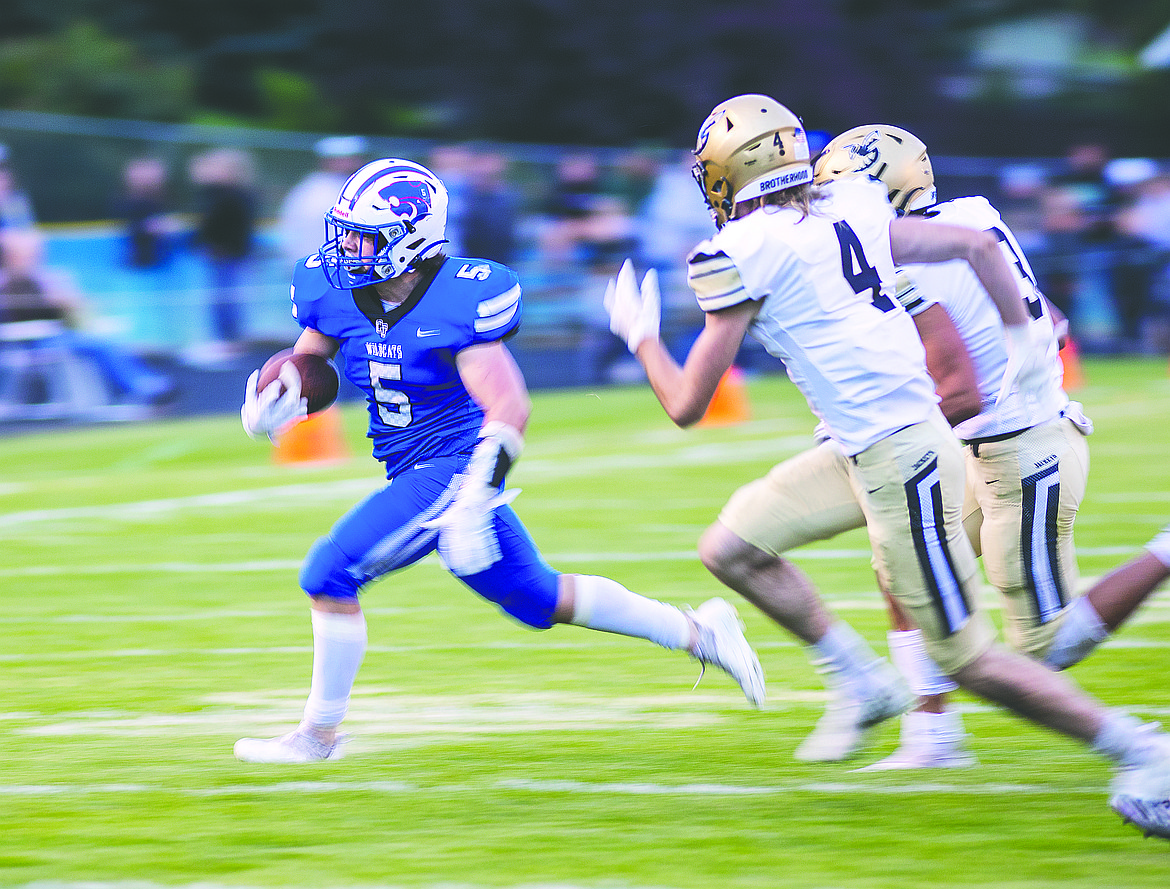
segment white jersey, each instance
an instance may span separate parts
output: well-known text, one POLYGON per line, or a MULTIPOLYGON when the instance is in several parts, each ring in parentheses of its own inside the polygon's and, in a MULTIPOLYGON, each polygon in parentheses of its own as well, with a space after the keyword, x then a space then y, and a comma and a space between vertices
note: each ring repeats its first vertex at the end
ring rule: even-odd
POLYGON ((1031 323, 1042 328, 1047 336, 1050 382, 1037 399, 1026 402, 1015 389, 996 405, 1008 357, 1004 326, 995 305, 966 261, 908 265, 904 269, 916 288, 905 294, 900 287, 898 298, 913 315, 935 303, 941 304, 950 316, 973 361, 982 405, 981 413, 955 426, 956 433, 963 441, 1015 432, 1053 420, 1069 403, 1062 386, 1063 373, 1051 316, 1035 283, 1035 277, 1019 245, 996 209, 984 197, 964 197, 933 206, 922 215, 937 222, 995 233, 1008 262, 1017 275, 1021 298, 1031 323))
POLYGON ((864 179, 833 181, 820 189, 809 216, 791 208, 765 207, 726 225, 718 234, 698 245, 688 259, 688 279, 704 312, 714 311, 751 300, 762 303, 748 332, 787 367, 789 376, 847 455, 857 454, 899 429, 925 420, 936 408, 938 399, 925 366, 925 352, 910 316, 892 299, 894 272, 888 229, 894 215, 882 186, 864 179))

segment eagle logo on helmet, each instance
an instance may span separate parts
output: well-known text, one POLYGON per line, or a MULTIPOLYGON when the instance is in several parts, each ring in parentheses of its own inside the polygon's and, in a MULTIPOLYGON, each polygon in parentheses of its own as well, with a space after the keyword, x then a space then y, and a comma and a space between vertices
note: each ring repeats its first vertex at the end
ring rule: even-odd
POLYGON ((857 172, 864 172, 877 164, 880 158, 878 147, 881 135, 878 130, 874 130, 859 142, 846 146, 850 157, 857 162, 853 169, 857 172))

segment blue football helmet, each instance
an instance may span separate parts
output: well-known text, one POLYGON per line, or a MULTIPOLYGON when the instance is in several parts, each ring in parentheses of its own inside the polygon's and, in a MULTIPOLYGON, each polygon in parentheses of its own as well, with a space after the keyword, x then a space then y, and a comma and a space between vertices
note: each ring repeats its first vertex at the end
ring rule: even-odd
MULTIPOLYGON (((319 252, 322 267, 331 285, 339 289, 358 288, 400 275, 420 261, 438 253, 444 242, 448 208, 448 192, 436 175, 419 164, 399 158, 384 158, 364 165, 346 181, 334 206, 325 216, 325 242, 319 252), (347 254, 343 246, 350 231, 365 236, 357 253, 347 254)), ((350 238, 351 250, 356 239, 350 238)))

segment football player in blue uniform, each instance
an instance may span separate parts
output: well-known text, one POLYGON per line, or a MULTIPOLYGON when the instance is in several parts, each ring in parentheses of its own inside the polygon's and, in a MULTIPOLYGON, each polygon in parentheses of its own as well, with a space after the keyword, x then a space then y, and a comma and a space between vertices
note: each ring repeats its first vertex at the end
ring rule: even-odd
MULTIPOLYGON (((684 649, 704 665, 713 664, 731 675, 756 707, 765 699, 763 673, 731 604, 714 598, 692 612, 637 595, 609 578, 558 573, 545 562, 512 507, 503 481, 521 453, 530 404, 525 382, 504 341, 520 327, 522 292, 515 271, 492 261, 444 256, 448 190, 430 170, 408 160, 385 158, 363 166, 345 184, 334 207, 326 215, 326 241, 319 252, 296 264, 292 287, 293 314, 303 329, 293 349, 335 359, 346 377, 365 393, 374 456, 385 464, 388 483, 356 505, 313 545, 300 570, 300 585, 310 598, 314 643, 312 680, 302 722, 293 732, 271 739, 240 739, 234 753, 244 761, 294 763, 338 758, 343 750, 338 733, 366 646, 367 629, 358 596, 369 582, 414 563, 437 549, 443 565, 473 590, 525 625, 542 630, 560 622, 647 639, 669 649, 684 649)), ((278 380, 257 392, 257 372, 248 381, 241 419, 249 436, 273 435, 307 415, 297 372, 289 362, 278 380)))

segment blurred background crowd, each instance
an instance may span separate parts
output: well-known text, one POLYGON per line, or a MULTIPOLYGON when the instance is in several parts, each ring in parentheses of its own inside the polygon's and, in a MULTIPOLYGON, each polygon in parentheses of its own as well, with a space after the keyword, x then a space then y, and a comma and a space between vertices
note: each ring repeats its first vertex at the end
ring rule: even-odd
MULTIPOLYGON (((1082 351, 1166 354, 1170 342, 1170 2, 797 2, 643 3, 635 11, 610 2, 439 0, 415 21, 392 3, 303 0, 190 3, 63 1, 53 6, 10 0, 0 19, 0 420, 92 415, 105 419, 228 407, 255 361, 296 338, 287 300, 292 263, 321 246, 324 214, 347 175, 367 160, 394 154, 427 163, 450 188, 449 253, 495 259, 518 269, 525 287, 526 321, 514 347, 533 387, 635 380, 639 371, 608 331, 601 300, 606 280, 626 256, 663 276, 666 341, 683 353, 703 320, 685 283, 684 256, 714 230, 690 173, 692 134, 712 105, 740 91, 770 92, 803 115, 815 150, 838 131, 871 121, 912 128, 931 148, 941 198, 987 195, 1016 233, 1048 297, 1066 313, 1082 351)), ((747 346, 740 364, 763 371, 780 368, 747 346)))

